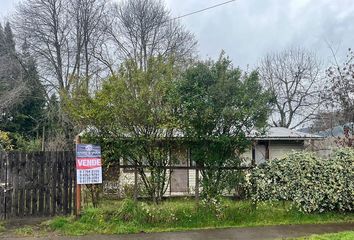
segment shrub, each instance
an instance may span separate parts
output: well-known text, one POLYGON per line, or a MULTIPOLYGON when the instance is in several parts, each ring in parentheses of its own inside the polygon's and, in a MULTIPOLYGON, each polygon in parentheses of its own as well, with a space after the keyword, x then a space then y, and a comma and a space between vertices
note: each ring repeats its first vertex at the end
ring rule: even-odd
POLYGON ((122 201, 122 204, 118 210, 117 215, 118 219, 122 221, 128 222, 134 220, 135 218, 135 220, 141 217, 142 210, 140 205, 136 202, 134 200, 127 198, 122 201))
POLYGON ((215 198, 203 199, 201 202, 199 211, 200 210, 206 213, 211 213, 217 217, 217 219, 221 219, 224 218, 226 207, 221 200, 220 196, 215 198))
POLYGON ((8 151, 13 149, 13 144, 12 146, 11 140, 9 136, 9 133, 5 132, 0 130, 0 151, 8 151))
POLYGON ((352 211, 354 207, 354 149, 344 148, 338 150, 333 158, 329 159, 322 159, 316 156, 312 153, 304 152, 294 152, 283 158, 269 161, 255 169, 252 173, 250 181, 252 183, 251 196, 252 200, 256 202, 264 200, 291 200, 298 209, 303 212, 342 211, 352 211))

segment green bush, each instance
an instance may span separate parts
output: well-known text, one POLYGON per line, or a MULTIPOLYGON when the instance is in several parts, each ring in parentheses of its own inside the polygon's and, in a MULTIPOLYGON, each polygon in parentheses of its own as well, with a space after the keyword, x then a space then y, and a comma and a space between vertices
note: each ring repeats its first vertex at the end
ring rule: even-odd
POLYGON ((6 132, 0 130, 0 151, 8 151, 13 149, 13 144, 12 146, 11 140, 9 136, 9 134, 10 133, 6 132))
POLYGON ((304 212, 343 211, 353 211, 354 207, 354 149, 344 148, 338 150, 331 159, 321 159, 312 153, 306 152, 294 152, 283 158, 269 161, 253 170, 250 180, 251 196, 253 201, 276 200, 290 200, 300 211, 304 212))

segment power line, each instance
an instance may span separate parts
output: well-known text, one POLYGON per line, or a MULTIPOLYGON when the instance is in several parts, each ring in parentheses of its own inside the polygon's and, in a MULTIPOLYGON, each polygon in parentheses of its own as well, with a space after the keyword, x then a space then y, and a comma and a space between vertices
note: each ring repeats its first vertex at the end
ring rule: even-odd
POLYGON ((198 13, 214 8, 230 3, 235 1, 237 0, 230 0, 228 1, 214 5, 206 8, 202 9, 192 12, 176 17, 170 20, 171 21, 183 18, 198 13))

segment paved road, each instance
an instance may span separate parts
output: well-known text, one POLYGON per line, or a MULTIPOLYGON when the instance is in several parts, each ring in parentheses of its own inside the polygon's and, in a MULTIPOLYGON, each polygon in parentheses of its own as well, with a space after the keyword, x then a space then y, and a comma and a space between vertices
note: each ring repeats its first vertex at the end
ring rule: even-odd
POLYGON ((50 236, 38 238, 12 238, 7 235, 6 240, 48 240, 46 239, 55 240, 167 240, 209 240, 213 239, 226 240, 261 240, 279 238, 277 239, 306 236, 313 234, 332 233, 336 232, 354 230, 354 223, 347 223, 345 224, 339 224, 297 225, 275 226, 260 227, 240 228, 218 229, 200 230, 181 232, 151 233, 130 234, 118 235, 93 235, 77 237, 72 237, 50 236))

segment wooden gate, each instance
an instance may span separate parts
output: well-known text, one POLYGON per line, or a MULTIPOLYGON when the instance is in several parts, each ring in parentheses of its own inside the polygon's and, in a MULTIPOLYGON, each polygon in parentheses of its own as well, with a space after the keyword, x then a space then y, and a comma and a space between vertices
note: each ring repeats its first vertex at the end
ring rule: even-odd
POLYGON ((35 152, 31 153, 13 152, 8 153, 0 152, 0 219, 31 217, 50 216, 65 214, 69 214, 73 212, 75 200, 75 183, 76 179, 75 170, 75 158, 74 152, 63 152, 35 152))

